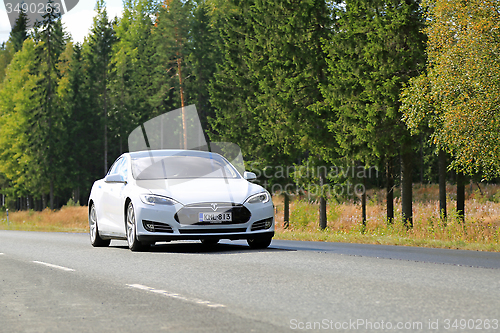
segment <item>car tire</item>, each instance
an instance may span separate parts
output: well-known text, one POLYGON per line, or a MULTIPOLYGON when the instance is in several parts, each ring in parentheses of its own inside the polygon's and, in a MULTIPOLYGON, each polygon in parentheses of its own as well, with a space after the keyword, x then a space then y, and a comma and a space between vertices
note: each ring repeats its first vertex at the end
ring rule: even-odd
POLYGON ((272 239, 272 237, 267 236, 265 237, 259 237, 247 239, 247 242, 251 249, 264 249, 268 247, 271 243, 272 239))
POLYGON ((91 208, 89 214, 89 232, 91 244, 94 247, 106 247, 110 245, 110 240, 109 239, 105 240, 100 237, 98 228, 97 215, 95 207, 95 206, 92 202, 91 208))
POLYGON ((137 234, 136 230, 137 230, 135 214, 134 208, 132 203, 130 202, 127 208, 126 219, 126 229, 128 246, 130 250, 134 252, 144 250, 147 246, 139 241, 137 238, 137 234))
POLYGON ((205 246, 209 247, 211 246, 215 246, 221 240, 217 239, 214 239, 209 238, 205 239, 201 239, 201 243, 205 246))

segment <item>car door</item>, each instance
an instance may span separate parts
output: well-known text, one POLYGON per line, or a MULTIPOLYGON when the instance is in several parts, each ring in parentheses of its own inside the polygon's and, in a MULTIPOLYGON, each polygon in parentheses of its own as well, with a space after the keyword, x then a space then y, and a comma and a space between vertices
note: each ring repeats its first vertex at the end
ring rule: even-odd
POLYGON ((125 236, 125 223, 123 217, 123 192, 126 185, 127 169, 126 165, 127 161, 125 157, 122 157, 116 161, 111 168, 107 176, 117 175, 121 175, 125 182, 104 182, 102 188, 103 194, 101 200, 101 211, 103 215, 102 219, 103 223, 99 225, 100 229, 103 234, 117 236, 125 236))

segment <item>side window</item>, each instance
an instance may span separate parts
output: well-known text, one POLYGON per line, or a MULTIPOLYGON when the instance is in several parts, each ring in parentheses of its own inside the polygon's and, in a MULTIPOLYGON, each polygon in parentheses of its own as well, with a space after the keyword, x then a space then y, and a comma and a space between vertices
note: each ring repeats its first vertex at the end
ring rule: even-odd
POLYGON ((117 172, 118 173, 125 179, 123 180, 127 180, 128 166, 127 160, 126 158, 122 158, 119 166, 117 172))
POLYGON ((108 175, 117 174, 121 164, 123 163, 124 158, 121 158, 115 162, 110 169, 108 173, 108 175))

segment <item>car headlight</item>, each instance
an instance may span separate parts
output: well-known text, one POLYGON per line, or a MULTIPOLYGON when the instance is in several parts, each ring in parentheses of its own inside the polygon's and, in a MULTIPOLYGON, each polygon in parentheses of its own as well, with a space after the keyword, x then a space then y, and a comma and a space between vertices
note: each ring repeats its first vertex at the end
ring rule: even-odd
POLYGON ((267 192, 263 192, 250 196, 246 201, 246 203, 254 204, 257 203, 266 203, 270 200, 270 196, 267 192))
POLYGON ((144 194, 140 196, 141 201, 146 204, 151 205, 163 205, 172 206, 178 203, 178 202, 170 198, 157 195, 148 194, 144 194))

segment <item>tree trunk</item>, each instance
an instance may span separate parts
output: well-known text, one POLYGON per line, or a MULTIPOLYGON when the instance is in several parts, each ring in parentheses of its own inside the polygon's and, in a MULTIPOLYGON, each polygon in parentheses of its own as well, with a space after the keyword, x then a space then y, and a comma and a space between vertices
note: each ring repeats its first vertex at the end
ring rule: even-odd
POLYGON ((457 214, 462 221, 464 221, 465 217, 465 177, 463 173, 459 172, 457 172, 457 214))
POLYGON ((321 189, 320 194, 321 192, 320 201, 319 211, 320 217, 320 229, 323 230, 327 227, 326 201, 325 194, 323 188, 323 187, 325 183, 325 178, 324 171, 323 169, 320 173, 320 185, 321 189))
POLYGON ((386 163, 386 173, 387 181, 386 186, 387 194, 386 192, 387 212, 387 223, 392 224, 394 220, 394 184, 393 167, 392 162, 393 164, 392 158, 388 158, 387 162, 386 163))
POLYGON ((445 219, 447 217, 446 198, 446 153, 441 149, 438 154, 439 180, 439 208, 440 216, 445 219))
POLYGON ((424 182, 424 154, 423 147, 424 145, 423 134, 420 138, 420 183, 423 184, 424 182))
POLYGON ((187 136, 187 122, 185 108, 184 95, 184 91, 182 73, 181 59, 179 53, 177 55, 178 72, 180 89, 180 94, 182 113, 183 138, 183 145, 184 149, 188 149, 187 136))
POLYGON ((106 95, 107 89, 105 85, 104 90, 104 140, 104 175, 106 175, 108 170, 108 122, 107 103, 107 97, 106 95))
POLYGON ((320 229, 322 230, 326 229, 327 225, 326 203, 326 199, 323 196, 321 197, 320 198, 320 205, 319 209, 320 215, 320 229))
POLYGON ((403 224, 409 229, 413 227, 412 212, 412 165, 413 155, 411 149, 411 142, 404 142, 402 148, 402 152, 401 156, 402 160, 402 194, 402 210, 403 224))
POLYGON ((50 181, 50 209, 53 210, 54 210, 54 186, 52 178, 50 181))
MULTIPOLYGON (((361 200, 362 214, 362 233, 364 233, 366 226, 366 178, 364 172, 360 183, 362 186, 363 191, 361 195, 361 200)), ((364 171, 364 165, 362 162, 358 162, 357 166, 357 170, 356 178, 358 178, 357 176, 364 171)))
POLYGON ((284 227, 285 229, 289 227, 289 197, 288 193, 284 192, 283 194, 284 198, 284 227))
POLYGON ((363 187, 363 192, 361 197, 362 209, 362 232, 363 234, 366 230, 367 219, 366 208, 366 177, 363 177, 362 181, 363 187))

